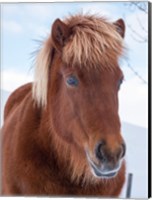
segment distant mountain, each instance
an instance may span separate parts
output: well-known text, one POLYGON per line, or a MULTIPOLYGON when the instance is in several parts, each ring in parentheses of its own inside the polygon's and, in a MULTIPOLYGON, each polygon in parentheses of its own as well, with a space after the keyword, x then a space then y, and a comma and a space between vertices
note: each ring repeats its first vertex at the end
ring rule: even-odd
MULTIPOLYGON (((128 173, 132 173, 133 175, 133 179, 131 193, 131 198, 147 198, 148 190, 148 170, 147 172, 148 166, 148 132, 146 128, 141 127, 128 123, 122 122, 122 134, 127 146, 126 157, 126 182, 124 186, 120 197, 125 199, 126 195, 127 181, 127 177, 128 173)), ((3 115, 4 106, 8 97, 10 93, 3 90, 1 90, 1 120, 3 115)))

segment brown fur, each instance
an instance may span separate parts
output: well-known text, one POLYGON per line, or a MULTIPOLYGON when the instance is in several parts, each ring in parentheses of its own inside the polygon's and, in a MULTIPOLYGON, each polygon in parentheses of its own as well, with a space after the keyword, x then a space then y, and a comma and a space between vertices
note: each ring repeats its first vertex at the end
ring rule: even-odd
MULTIPOLYGON (((100 17, 87 15, 89 16, 76 15, 69 18, 65 20, 65 22, 72 33, 68 39, 64 41, 64 45, 62 49, 62 59, 64 63, 71 66, 84 67, 88 70, 91 68, 96 68, 99 70, 114 70, 114 62, 117 60, 119 56, 123 54, 123 40, 121 36, 117 31, 117 23, 113 24, 104 19, 100 17)), ((56 39, 52 40, 53 34, 51 38, 50 36, 44 43, 43 47, 40 51, 38 55, 36 60, 35 75, 35 81, 33 89, 33 98, 37 101, 38 105, 46 106, 47 100, 48 71, 52 60, 52 52, 55 46, 58 51, 60 46, 56 44, 58 43, 53 41, 56 39)), ((118 19, 118 28, 121 24, 118 19)))
POLYGON ((37 58, 35 81, 33 86, 31 83, 25 85, 16 90, 10 97, 7 102, 4 115, 4 125, 2 131, 2 195, 77 195, 118 196, 125 180, 125 164, 124 160, 118 173, 115 177, 109 179, 97 178, 92 174, 86 155, 86 151, 88 151, 92 160, 98 164, 99 162, 95 155, 94 148, 99 141, 106 140, 106 150, 111 157, 112 163, 120 161, 115 159, 116 152, 120 149, 120 145, 123 140, 120 131, 120 122, 118 112, 117 83, 123 76, 117 62, 118 58, 122 52, 122 43, 121 38, 115 29, 116 25, 110 23, 103 19, 93 16, 78 16, 67 19, 64 23, 59 20, 55 22, 52 28, 52 34, 45 43, 37 58), (79 86, 75 88, 66 85, 66 81, 70 74, 76 75, 79 79, 79 86), (90 36, 82 38, 85 34, 90 36), (86 40, 83 47, 83 39, 86 40), (96 54, 96 49, 99 54, 96 54), (91 46, 95 44, 94 48, 91 46))

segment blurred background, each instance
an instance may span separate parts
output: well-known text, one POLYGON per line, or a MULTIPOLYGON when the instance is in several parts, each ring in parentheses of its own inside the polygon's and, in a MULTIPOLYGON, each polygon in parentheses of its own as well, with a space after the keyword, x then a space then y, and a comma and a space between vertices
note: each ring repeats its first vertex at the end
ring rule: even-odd
POLYGON ((119 112, 122 123, 122 132, 127 144, 127 150, 126 161, 127 165, 126 180, 121 196, 122 197, 126 197, 127 185, 127 179, 128 173, 132 173, 133 175, 131 191, 131 198, 146 198, 148 194, 148 120, 148 2, 133 2, 95 2, 43 3, 17 3, 1 4, 1 127, 3 123, 3 111, 6 100, 13 90, 22 85, 33 80, 33 75, 34 69, 33 62, 37 49, 39 49, 41 42, 47 37, 51 30, 51 26, 55 19, 58 18, 63 19, 69 15, 79 13, 84 13, 98 14, 107 18, 113 22, 120 18, 124 19, 126 26, 125 44, 126 48, 125 55, 120 60, 120 66, 124 73, 125 79, 119 92, 119 112))

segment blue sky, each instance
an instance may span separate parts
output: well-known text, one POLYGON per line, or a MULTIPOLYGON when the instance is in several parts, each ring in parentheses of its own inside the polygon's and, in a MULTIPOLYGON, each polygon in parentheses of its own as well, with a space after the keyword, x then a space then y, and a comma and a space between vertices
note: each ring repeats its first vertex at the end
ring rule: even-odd
MULTIPOLYGON (((40 40, 47 37, 51 30, 51 25, 56 18, 60 18, 62 19, 70 14, 81 12, 86 13, 88 12, 95 13, 105 16, 111 21, 115 21, 120 18, 124 18, 126 25, 126 33, 125 42, 127 49, 126 56, 129 60, 130 65, 147 81, 148 73, 148 47, 146 42, 138 42, 133 39, 133 37, 138 38, 138 34, 144 36, 142 37, 147 38, 146 30, 148 30, 147 15, 144 13, 136 9, 130 9, 129 2, 98 2, 82 3, 78 2, 76 3, 24 3, 2 4, 1 9, 1 24, 2 28, 1 43, 1 61, 2 79, 1 88, 8 91, 12 91, 21 85, 33 79, 33 74, 32 61, 30 58, 30 54, 38 48, 39 44, 33 40, 37 39, 40 40), (129 27, 138 33, 135 36, 129 27)), ((147 114, 148 110, 147 99, 147 90, 148 86, 141 81, 127 66, 125 59, 122 59, 121 66, 125 76, 125 81, 122 86, 119 96, 120 102, 120 115, 122 120, 125 121, 147 127, 147 114)))

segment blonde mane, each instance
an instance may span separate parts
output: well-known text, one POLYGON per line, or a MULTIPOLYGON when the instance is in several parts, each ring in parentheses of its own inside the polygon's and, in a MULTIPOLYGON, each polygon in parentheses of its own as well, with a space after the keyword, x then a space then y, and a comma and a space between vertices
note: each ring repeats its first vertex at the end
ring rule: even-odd
POLYGON ((75 65, 84 66, 88 68, 92 67, 96 68, 99 64, 103 64, 99 66, 103 68, 106 67, 111 67, 114 65, 109 65, 109 62, 116 60, 122 53, 123 47, 123 39, 120 35, 116 30, 116 28, 114 24, 110 23, 105 19, 94 15, 90 16, 90 15, 85 16, 79 15, 75 15, 77 16, 72 16, 72 17, 65 20, 65 22, 68 26, 72 28, 73 32, 73 33, 70 39, 63 49, 63 61, 69 64, 69 63, 75 66, 75 65))
MULTIPOLYGON (((90 68, 111 69, 114 67, 114 64, 123 52, 123 39, 120 35, 116 30, 115 24, 109 22, 105 19, 103 17, 99 17, 94 15, 76 15, 68 18, 64 20, 64 23, 68 25, 72 29, 72 33, 69 39, 63 48, 62 55, 62 61, 68 65, 75 66, 90 68)), ((51 53, 53 46, 51 40, 51 36, 49 36, 48 40, 44 43, 42 48, 39 53, 36 60, 35 73, 35 80, 33 86, 33 97, 36 101, 39 106, 46 106, 47 102, 47 91, 49 67, 51 67, 51 53)))

